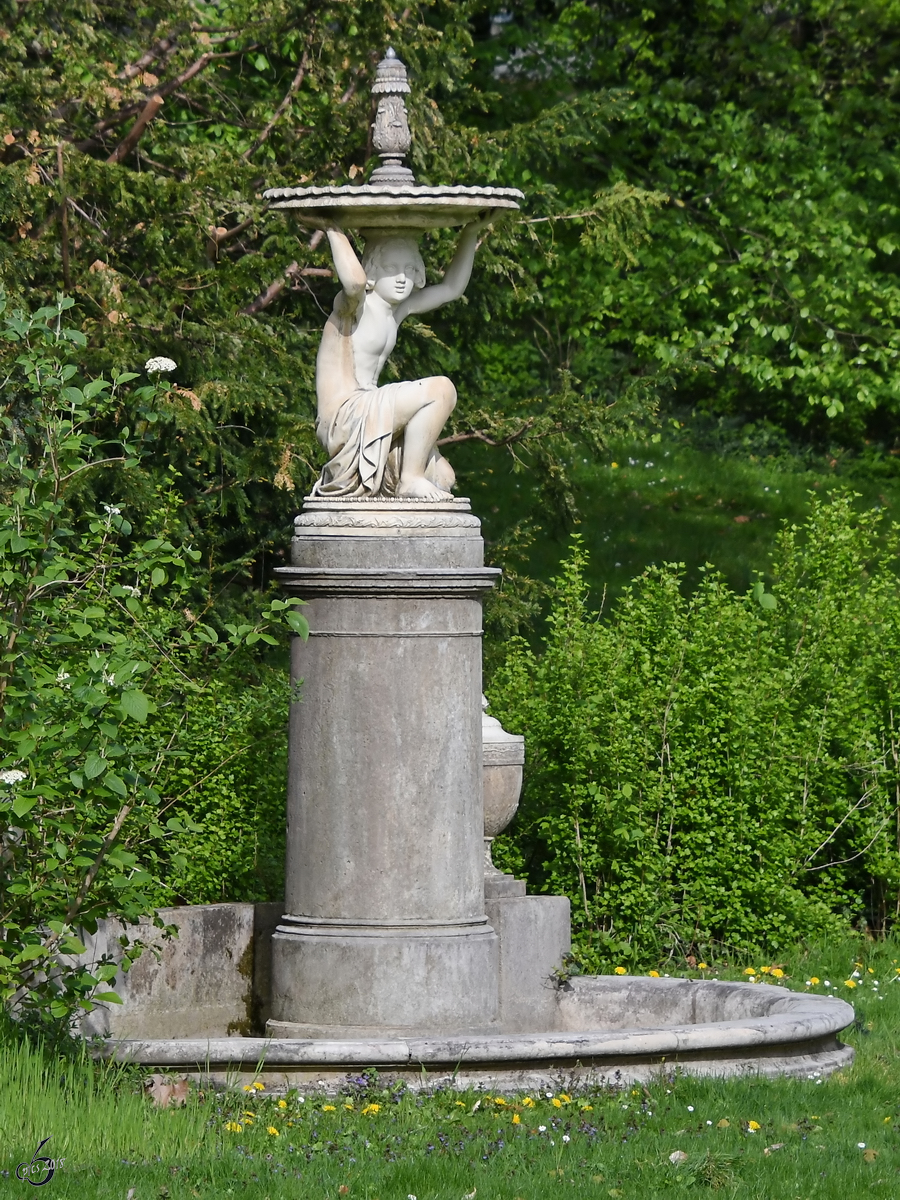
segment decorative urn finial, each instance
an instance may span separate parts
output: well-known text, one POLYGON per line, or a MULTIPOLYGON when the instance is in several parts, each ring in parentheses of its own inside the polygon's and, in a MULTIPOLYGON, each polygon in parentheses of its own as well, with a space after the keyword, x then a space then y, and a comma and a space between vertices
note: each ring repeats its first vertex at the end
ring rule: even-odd
POLYGON ((377 185, 415 184, 414 174, 402 161, 411 148, 411 137, 406 109, 403 97, 411 91, 405 66, 389 46, 382 61, 378 64, 372 94, 379 99, 373 127, 373 145, 383 163, 373 171, 369 183, 377 185))

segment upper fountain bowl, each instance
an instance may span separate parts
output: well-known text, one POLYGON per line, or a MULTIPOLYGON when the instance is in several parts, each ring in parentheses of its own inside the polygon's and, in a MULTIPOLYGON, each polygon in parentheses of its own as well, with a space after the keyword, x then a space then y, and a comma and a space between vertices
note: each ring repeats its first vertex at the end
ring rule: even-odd
POLYGON ((273 209, 294 209, 298 221, 312 228, 324 228, 333 223, 345 229, 377 230, 406 229, 425 230, 466 225, 489 209, 493 220, 518 209, 524 193, 515 188, 472 186, 430 186, 411 183, 272 188, 263 193, 273 209))

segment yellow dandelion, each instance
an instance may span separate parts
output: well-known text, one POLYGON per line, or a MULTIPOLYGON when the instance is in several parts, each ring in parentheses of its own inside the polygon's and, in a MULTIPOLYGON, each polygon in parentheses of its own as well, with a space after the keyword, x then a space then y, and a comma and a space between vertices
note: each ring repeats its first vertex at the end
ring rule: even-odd
POLYGON ((764 966, 760 968, 760 973, 764 975, 768 975, 768 974, 772 973, 772 968, 769 966, 764 966))
POLYGON ((346 1102, 343 1106, 345 1110, 350 1111, 354 1111, 354 1107, 352 1103, 346 1102))
POLYGON ((891 1122, 892 1118, 890 1115, 886 1117, 885 1117, 883 1121, 886 1124, 891 1122))
POLYGON ((323 1112, 336 1112, 336 1106, 332 1105, 325 1104, 322 1109, 323 1112))
POLYGON ((280 1132, 276 1127, 272 1126, 267 1126, 267 1134, 274 1136, 280 1136, 280 1132))
POLYGON ((565 1103, 570 1103, 572 1098, 571 1095, 564 1093, 560 1093, 559 1098, 565 1103))
POLYGON ((248 1111, 244 1111, 243 1114, 244 1117, 251 1121, 255 1118, 256 1114, 248 1111))
POLYGON ((516 1113, 517 1114, 513 1114, 512 1123, 516 1125, 520 1124, 521 1122, 520 1116, 516 1113))
POLYGON ((743 974, 749 976, 756 976, 756 971, 753 967, 745 968, 743 974))
POLYGON ((374 1103, 372 1103, 365 1106, 361 1111, 363 1115, 370 1115, 379 1113, 381 1110, 381 1105, 374 1103))
POLYGON ((225 1129, 229 1132, 239 1133, 243 1131, 243 1127, 241 1124, 234 1121, 230 1121, 225 1124, 225 1129))
POLYGON ((593 1111, 593 1106, 588 1104, 581 1107, 581 1112, 588 1112, 593 1111))
POLYGON ((252 1085, 243 1085, 243 1086, 242 1090, 245 1092, 249 1092, 248 1093, 253 1091, 253 1089, 252 1085))
POLYGON ((704 962, 700 962, 699 964, 698 962, 698 969, 703 970, 704 970, 708 969, 708 965, 704 962))
POLYGON ((844 986, 851 989, 855 989, 857 986, 857 982, 852 979, 848 979, 844 981, 844 986))
POLYGON ((535 1101, 531 1097, 525 1096, 522 1101, 523 1106, 530 1108, 533 1108, 535 1105, 535 1101))
POLYGON ((751 1119, 747 1124, 748 1130, 755 1132, 761 1130, 761 1125, 757 1122, 751 1119))
POLYGON ((874 969, 872 968, 867 968, 867 973, 872 974, 874 974, 874 969))
POLYGON ((782 969, 778 968, 773 968, 771 971, 771 975, 775 978, 783 978, 785 973, 782 969))
POLYGON ((279 1100, 277 1105, 279 1109, 287 1109, 287 1103, 284 1099, 279 1100))
POLYGON ((621 976, 627 974, 627 968, 621 966, 617 966, 614 970, 614 974, 621 976))
POLYGON ((460 1101, 458 1100, 454 1102, 456 1106, 465 1108, 467 1107, 465 1103, 465 1102, 460 1101))
POLYGON ((265 1090, 265 1085, 261 1082, 255 1081, 252 1086, 254 1090, 260 1091, 265 1090))
POLYGON ((494 1099, 494 1103, 499 1106, 507 1106, 507 1101, 502 1097, 497 1097, 494 1099))
POLYGON ((809 981, 811 985, 817 985, 820 981, 819 977, 811 976, 809 981))
POLYGON ((656 978, 660 978, 660 973, 655 970, 650 970, 648 973, 649 977, 656 978))
POLYGON ((557 1108, 562 1108, 562 1101, 557 1098, 553 1098, 552 1105, 557 1108))
POLYGON ((618 469, 619 465, 616 461, 611 463, 611 468, 614 469, 618 469))

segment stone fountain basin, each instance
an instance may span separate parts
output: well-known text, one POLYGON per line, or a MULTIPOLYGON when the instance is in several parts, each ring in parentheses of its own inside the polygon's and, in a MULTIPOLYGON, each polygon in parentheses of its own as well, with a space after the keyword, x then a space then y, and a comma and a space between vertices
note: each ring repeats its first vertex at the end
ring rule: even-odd
POLYGON ((572 1088, 594 1083, 645 1081, 661 1072, 678 1071, 693 1075, 731 1076, 746 1074, 819 1078, 852 1064, 854 1051, 839 1041, 836 1035, 854 1021, 854 1008, 835 997, 792 992, 780 987, 709 980, 593 976, 573 979, 558 989, 558 1029, 513 1034, 493 1033, 339 1039, 293 1039, 238 1037, 106 1041, 103 1056, 156 1068, 176 1069, 214 1083, 240 1083, 259 1078, 275 1092, 291 1087, 337 1089, 347 1075, 373 1067, 388 1075, 406 1079, 409 1085, 530 1089, 563 1083, 572 1088))

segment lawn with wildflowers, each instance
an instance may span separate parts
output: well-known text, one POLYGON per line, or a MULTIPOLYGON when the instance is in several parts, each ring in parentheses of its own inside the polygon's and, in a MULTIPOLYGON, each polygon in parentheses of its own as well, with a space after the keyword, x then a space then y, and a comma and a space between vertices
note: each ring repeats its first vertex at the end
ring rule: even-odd
POLYGON ((136 1075, 125 1074, 86 1103, 83 1096, 56 1097, 60 1072, 46 1072, 45 1093, 25 1127, 8 1061, 0 1085, 0 1116, 9 1135, 4 1151, 8 1190, 29 1186, 14 1179, 15 1164, 32 1154, 31 1141, 51 1134, 67 1165, 53 1177, 47 1192, 55 1197, 104 1198, 143 1200, 244 1196, 272 1200, 300 1197, 372 1200, 544 1200, 546 1196, 649 1198, 707 1190, 750 1200, 842 1200, 851 1191, 886 1197, 900 1195, 900 944, 856 944, 753 964, 698 963, 681 971, 661 966, 657 974, 743 979, 764 986, 849 997, 857 1008, 857 1024, 845 1037, 858 1051, 854 1066, 830 1078, 698 1080, 663 1071, 648 1085, 579 1089, 564 1078, 530 1093, 415 1091, 375 1072, 347 1078, 338 1094, 293 1091, 276 1095, 261 1081, 224 1092, 195 1092, 184 1109, 151 1109, 136 1075))

